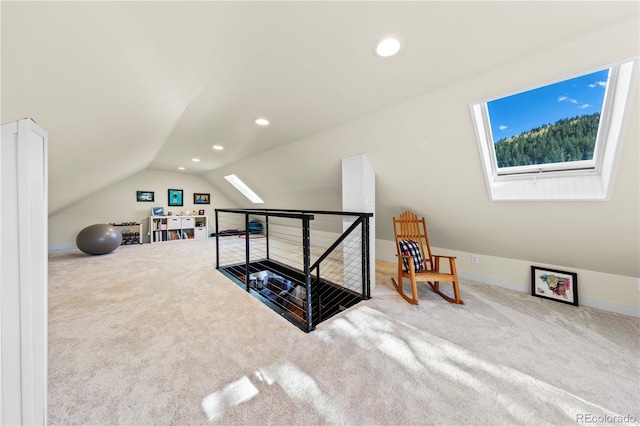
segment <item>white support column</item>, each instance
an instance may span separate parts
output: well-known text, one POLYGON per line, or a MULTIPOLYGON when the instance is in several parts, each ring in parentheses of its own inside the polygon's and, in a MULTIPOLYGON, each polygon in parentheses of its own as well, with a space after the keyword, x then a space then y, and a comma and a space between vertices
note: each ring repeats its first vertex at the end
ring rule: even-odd
MULTIPOLYGON (((374 217, 370 218, 369 222, 370 272, 370 290, 375 289, 375 178, 375 173, 368 160, 364 154, 354 156, 342 159, 342 205, 343 211, 374 213, 374 217)), ((349 264, 349 256, 361 256, 360 251, 348 254, 345 248, 345 266, 349 264)), ((349 218, 343 220, 343 230, 345 230, 355 221, 349 218)), ((347 280, 347 268, 345 268, 345 283, 347 280)), ((360 273, 358 271, 352 271, 354 276, 360 273)))
POLYGON ((0 254, 0 327, 1 331, 0 350, 2 360, 0 371, 0 419, 2 424, 46 424, 48 283, 47 278, 47 214, 47 133, 29 118, 18 121, 2 125, 2 137, 0 145, 0 233, 1 237, 0 254))

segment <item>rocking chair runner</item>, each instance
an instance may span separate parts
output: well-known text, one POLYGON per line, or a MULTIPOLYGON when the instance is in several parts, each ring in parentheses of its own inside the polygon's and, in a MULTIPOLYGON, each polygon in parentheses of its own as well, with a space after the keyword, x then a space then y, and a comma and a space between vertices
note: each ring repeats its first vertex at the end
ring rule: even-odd
POLYGON ((419 219, 414 213, 408 211, 403 213, 398 217, 393 217, 395 240, 398 259, 398 281, 392 278, 393 285, 404 299, 413 304, 419 304, 418 298, 417 281, 426 281, 433 291, 451 303, 464 304, 460 296, 455 261, 455 257, 447 256, 432 255, 427 235, 426 222, 424 218, 419 219), (440 281, 451 282, 453 286, 453 298, 440 291, 440 281), (408 278, 411 283, 412 296, 407 295, 403 290, 403 278, 408 278), (449 272, 440 272, 440 259, 449 259, 449 272))

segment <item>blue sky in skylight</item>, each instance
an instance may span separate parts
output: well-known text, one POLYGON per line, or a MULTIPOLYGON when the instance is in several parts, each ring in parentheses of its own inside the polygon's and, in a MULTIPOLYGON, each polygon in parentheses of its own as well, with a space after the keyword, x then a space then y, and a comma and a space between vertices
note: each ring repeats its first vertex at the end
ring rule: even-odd
POLYGON ((602 111, 606 86, 608 79, 609 69, 600 71, 495 100, 487 103, 492 134, 494 142, 523 133, 546 124, 552 124, 561 119, 591 114, 602 111))

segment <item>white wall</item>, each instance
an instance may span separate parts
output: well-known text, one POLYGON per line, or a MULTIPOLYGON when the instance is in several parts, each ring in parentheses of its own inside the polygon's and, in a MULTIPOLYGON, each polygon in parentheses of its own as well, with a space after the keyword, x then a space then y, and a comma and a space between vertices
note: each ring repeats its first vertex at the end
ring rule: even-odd
POLYGON ((148 243, 148 220, 152 207, 164 207, 165 212, 178 213, 186 209, 193 210, 204 209, 209 218, 209 227, 213 228, 215 219, 214 208, 233 208, 238 207, 226 197, 223 193, 201 176, 183 173, 175 173, 151 170, 145 170, 99 192, 84 200, 49 217, 49 248, 75 246, 75 239, 78 233, 85 227, 92 224, 103 223, 143 222, 144 241, 148 243), (168 207, 168 191, 170 189, 183 189, 183 207, 168 207), (202 193, 210 193, 211 205, 193 205, 193 192, 202 193), (155 202, 137 202, 136 194, 139 190, 155 192, 155 202))
MULTIPOLYGON (((638 37, 640 20, 636 19, 624 24, 550 49, 518 62, 442 89, 301 141, 252 157, 205 174, 207 179, 219 186, 225 174, 236 173, 262 197, 270 208, 340 209, 340 160, 364 152, 376 173, 377 240, 393 240, 392 217, 409 209, 426 216, 432 245, 457 252, 511 260, 522 285, 528 283, 529 265, 554 265, 563 270, 588 271, 610 277, 626 277, 620 280, 582 279, 580 293, 586 297, 606 297, 621 305, 638 306, 635 278, 640 276, 640 133, 638 91, 631 95, 628 127, 623 134, 622 156, 611 201, 549 202, 491 202, 488 197, 469 111, 469 103, 529 87, 637 55, 640 50, 638 37), (620 287, 624 290, 603 291, 603 287, 620 287)), ((509 269, 496 264, 495 269, 480 272, 497 280, 514 281, 509 269)))

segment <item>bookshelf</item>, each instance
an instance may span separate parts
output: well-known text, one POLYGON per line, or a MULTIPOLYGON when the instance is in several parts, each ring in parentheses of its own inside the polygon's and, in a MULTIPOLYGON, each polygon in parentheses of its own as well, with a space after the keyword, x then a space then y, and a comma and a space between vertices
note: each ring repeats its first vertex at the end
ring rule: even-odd
POLYGON ((196 215, 198 216, 149 216, 150 243, 154 243, 181 240, 208 238, 208 216, 196 215))

